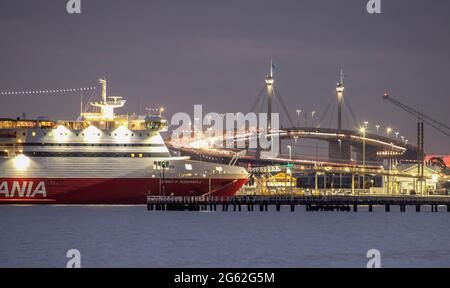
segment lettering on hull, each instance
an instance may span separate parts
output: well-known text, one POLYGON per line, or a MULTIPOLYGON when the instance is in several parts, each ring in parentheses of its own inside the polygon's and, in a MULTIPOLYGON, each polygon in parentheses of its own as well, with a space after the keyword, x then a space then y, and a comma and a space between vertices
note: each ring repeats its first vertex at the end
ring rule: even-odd
POLYGON ((9 183, 6 181, 2 181, 0 184, 0 197, 9 198, 47 198, 47 193, 45 183, 44 181, 40 181, 35 183, 34 181, 13 181, 9 183))

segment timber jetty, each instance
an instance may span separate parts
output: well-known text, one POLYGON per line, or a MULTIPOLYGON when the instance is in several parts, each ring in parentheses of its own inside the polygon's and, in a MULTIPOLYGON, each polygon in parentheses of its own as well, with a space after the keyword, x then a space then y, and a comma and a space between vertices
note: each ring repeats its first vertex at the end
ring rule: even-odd
POLYGON ((427 211, 433 212, 444 211, 450 212, 450 197, 446 196, 304 196, 300 197, 296 196, 244 196, 222 197, 188 197, 166 196, 147 196, 147 209, 150 211, 221 211, 247 211, 251 212, 257 210, 262 212, 269 211, 269 207, 274 207, 276 211, 281 211, 281 207, 288 207, 293 213, 298 205, 305 207, 306 211, 320 211, 357 212, 359 208, 366 208, 369 212, 373 212, 373 206, 383 206, 386 212, 390 212, 393 206, 398 207, 400 212, 406 212, 406 207, 412 207, 416 212, 427 211))

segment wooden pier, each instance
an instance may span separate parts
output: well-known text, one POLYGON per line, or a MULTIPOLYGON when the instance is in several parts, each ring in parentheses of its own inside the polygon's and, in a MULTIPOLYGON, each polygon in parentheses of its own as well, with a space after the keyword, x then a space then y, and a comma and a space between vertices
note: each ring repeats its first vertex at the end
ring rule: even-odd
POLYGON ((150 211, 205 211, 256 211, 269 211, 269 207, 274 207, 276 211, 281 211, 281 207, 287 207, 290 211, 294 212, 297 206, 304 206, 307 211, 319 211, 356 212, 361 208, 367 209, 369 212, 373 212, 373 206, 383 206, 386 212, 390 212, 393 206, 398 208, 400 212, 406 212, 406 206, 413 207, 415 212, 427 211, 438 212, 440 207, 444 207, 447 209, 440 209, 450 212, 450 197, 444 196, 431 196, 427 197, 417 196, 315 196, 293 197, 286 196, 282 197, 262 196, 245 196, 223 197, 185 197, 163 196, 147 196, 147 209, 150 211))

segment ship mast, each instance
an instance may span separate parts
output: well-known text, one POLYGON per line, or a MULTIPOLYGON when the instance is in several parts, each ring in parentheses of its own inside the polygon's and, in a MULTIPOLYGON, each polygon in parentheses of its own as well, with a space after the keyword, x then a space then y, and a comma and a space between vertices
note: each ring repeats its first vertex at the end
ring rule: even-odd
POLYGON ((101 102, 91 102, 90 105, 94 107, 100 107, 100 113, 83 113, 82 117, 83 115, 87 119, 89 118, 95 120, 107 120, 114 119, 115 115, 114 113, 114 109, 123 107, 126 101, 121 98, 123 97, 117 96, 107 96, 106 89, 107 88, 106 79, 99 79, 99 83, 101 84, 101 102))

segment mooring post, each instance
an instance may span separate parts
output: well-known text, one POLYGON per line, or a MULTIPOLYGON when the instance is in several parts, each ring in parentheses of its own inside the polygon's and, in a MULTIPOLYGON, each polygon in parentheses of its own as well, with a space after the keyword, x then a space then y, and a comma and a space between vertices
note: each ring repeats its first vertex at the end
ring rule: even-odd
POLYGON ((373 212, 373 205, 371 204, 369 204, 369 212, 373 212))
POLYGON ((390 205, 388 204, 386 204, 385 207, 386 212, 390 212, 390 205))
POLYGON ((437 204, 432 206, 434 206, 434 212, 438 212, 438 205, 437 204))
POLYGON ((450 205, 447 205, 447 212, 449 212, 450 214, 450 205))
POLYGON ((355 212, 359 211, 358 210, 357 204, 354 204, 353 207, 353 211, 355 212))
POLYGON ((295 205, 293 204, 291 204, 291 212, 294 212, 295 210, 295 205))
POLYGON ((416 207, 416 212, 420 212, 421 210, 421 205, 417 204, 416 207))

